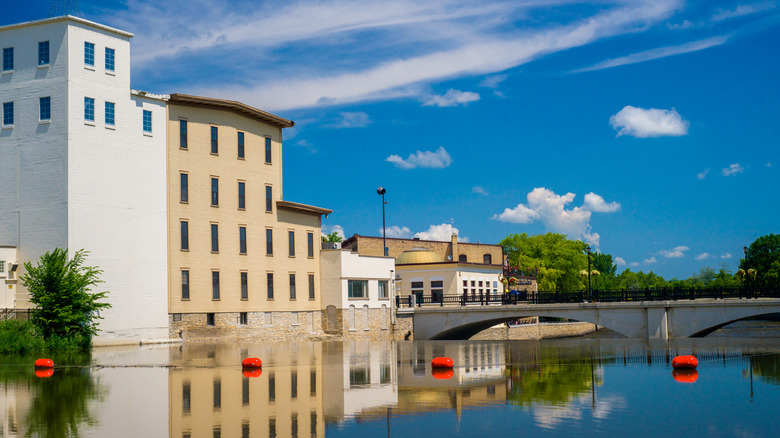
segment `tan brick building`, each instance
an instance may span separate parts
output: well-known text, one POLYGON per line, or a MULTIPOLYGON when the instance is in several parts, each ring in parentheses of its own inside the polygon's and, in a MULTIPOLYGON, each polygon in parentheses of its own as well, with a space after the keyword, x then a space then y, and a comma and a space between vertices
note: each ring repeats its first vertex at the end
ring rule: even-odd
MULTIPOLYGON (((387 238, 388 256, 396 258, 405 251, 416 248, 424 248, 432 250, 444 261, 456 261, 468 263, 494 264, 503 265, 503 249, 500 245, 475 243, 458 242, 457 235, 453 234, 450 242, 412 239, 387 238)), ((376 256, 383 256, 383 237, 354 235, 342 242, 342 248, 351 250, 361 255, 376 256)))

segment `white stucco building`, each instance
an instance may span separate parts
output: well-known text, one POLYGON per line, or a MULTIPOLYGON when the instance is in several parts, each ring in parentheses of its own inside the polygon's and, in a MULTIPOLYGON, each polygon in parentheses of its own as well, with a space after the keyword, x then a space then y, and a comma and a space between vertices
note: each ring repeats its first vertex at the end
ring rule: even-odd
MULTIPOLYGON (((104 311, 96 344, 167 337, 166 130, 166 105, 163 97, 130 90, 130 42, 132 34, 75 17, 64 16, 0 27, 0 48, 3 53, 3 65, 0 74, 0 102, 2 109, 0 136, 0 247, 13 250, 19 265, 17 275, 24 275, 23 262, 34 262, 44 253, 58 247, 74 251, 82 248, 91 251, 86 263, 103 269, 101 290, 108 290, 111 309, 104 311)), ((30 308, 27 295, 18 284, 13 308, 30 308)))

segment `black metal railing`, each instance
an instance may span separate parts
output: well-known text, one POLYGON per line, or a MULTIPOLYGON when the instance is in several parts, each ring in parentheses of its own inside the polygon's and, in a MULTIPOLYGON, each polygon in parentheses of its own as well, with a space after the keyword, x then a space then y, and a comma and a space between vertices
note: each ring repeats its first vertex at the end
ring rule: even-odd
POLYGON ((603 291, 594 290, 589 294, 586 290, 576 291, 545 291, 535 292, 515 291, 499 294, 477 294, 465 293, 461 295, 418 295, 396 296, 396 307, 417 307, 435 305, 441 306, 494 305, 542 304, 597 302, 668 301, 706 299, 780 298, 780 289, 755 290, 744 287, 716 287, 714 288, 673 288, 603 291))

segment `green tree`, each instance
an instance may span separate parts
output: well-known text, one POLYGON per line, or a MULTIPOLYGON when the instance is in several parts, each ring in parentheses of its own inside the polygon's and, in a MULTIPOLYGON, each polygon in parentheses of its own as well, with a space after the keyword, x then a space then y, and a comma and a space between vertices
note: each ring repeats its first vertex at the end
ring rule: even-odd
POLYGON ((617 267, 613 262, 612 255, 599 252, 595 252, 590 254, 591 260, 591 269, 599 270, 599 275, 591 278, 593 289, 602 291, 613 290, 615 286, 615 275, 617 267))
POLYGON ((92 293, 91 288, 103 282, 98 277, 103 272, 96 267, 83 266, 87 252, 83 250, 76 251, 72 258, 68 261, 67 250, 58 248, 51 252, 45 253, 34 267, 30 262, 25 263, 26 274, 19 278, 30 294, 30 301, 37 306, 32 315, 32 322, 39 327, 44 337, 48 340, 53 337, 77 339, 79 344, 88 345, 93 335, 97 334, 98 320, 103 318, 97 313, 102 309, 110 308, 110 304, 98 301, 107 297, 108 291, 92 293))
POLYGON ((322 242, 342 242, 343 238, 339 235, 337 231, 333 231, 325 236, 321 236, 322 242))
POLYGON ((584 287, 584 284, 579 276, 580 271, 587 268, 587 259, 584 251, 586 244, 578 240, 569 240, 562 234, 552 233, 530 236, 525 233, 520 234, 511 234, 498 243, 505 249, 510 264, 539 269, 538 285, 539 291, 566 290, 578 290, 584 287))
POLYGON ((755 287, 761 289, 775 289, 780 288, 780 235, 770 234, 758 238, 748 247, 745 259, 741 259, 739 268, 744 270, 753 269, 757 269, 757 274, 756 278, 750 280, 755 287))

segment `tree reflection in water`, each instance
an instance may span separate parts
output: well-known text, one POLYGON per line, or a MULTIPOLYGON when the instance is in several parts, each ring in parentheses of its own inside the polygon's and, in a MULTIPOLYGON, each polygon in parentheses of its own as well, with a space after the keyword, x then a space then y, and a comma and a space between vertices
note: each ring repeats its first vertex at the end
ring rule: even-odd
POLYGON ((749 358, 753 374, 759 378, 759 379, 771 384, 780 385, 780 354, 759 354, 761 355, 750 356, 749 358))

